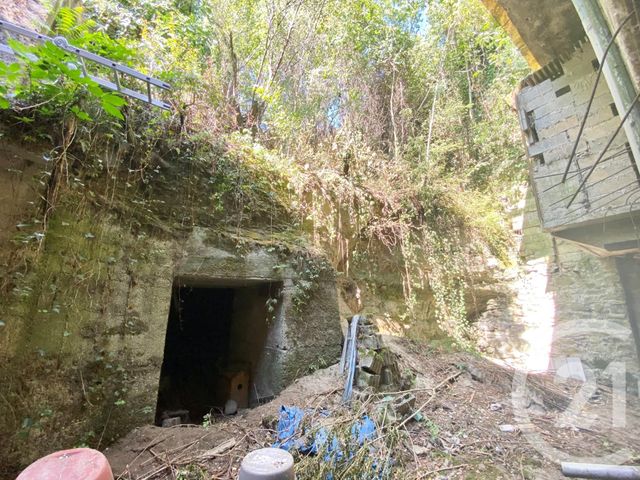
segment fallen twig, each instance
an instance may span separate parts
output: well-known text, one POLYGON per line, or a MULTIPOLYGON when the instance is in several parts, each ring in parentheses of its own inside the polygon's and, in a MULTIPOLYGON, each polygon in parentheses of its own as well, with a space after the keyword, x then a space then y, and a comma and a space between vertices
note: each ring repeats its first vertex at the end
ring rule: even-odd
POLYGON ((468 464, 459 464, 461 465, 456 465, 432 470, 423 474, 416 478, 419 480, 427 477, 436 473, 460 468, 468 466, 468 464))
POLYGON ((236 446, 238 442, 237 442, 235 438, 231 438, 231 439, 224 442, 216 447, 205 452, 198 456, 198 460, 205 460, 213 458, 221 455, 236 446))
POLYGON ((431 396, 417 409, 409 416, 400 423, 398 427, 399 429, 405 425, 419 413, 434 399, 438 392, 440 388, 446 384, 451 382, 463 373, 462 371, 458 371, 441 382, 433 388, 433 392, 431 396))
MULTIPOLYGON (((185 452, 170 460, 168 454, 172 451, 163 452, 166 457, 166 461, 150 449, 149 450, 153 456, 151 460, 157 460, 163 463, 163 465, 143 475, 137 480, 150 480, 168 469, 172 471, 174 467, 184 466, 196 462, 200 462, 212 459, 227 454, 246 438, 246 434, 239 442, 234 438, 230 439, 215 447, 199 455, 185 457, 185 452)), ((195 441, 172 450, 173 451, 186 449, 201 440, 204 436, 195 441)))

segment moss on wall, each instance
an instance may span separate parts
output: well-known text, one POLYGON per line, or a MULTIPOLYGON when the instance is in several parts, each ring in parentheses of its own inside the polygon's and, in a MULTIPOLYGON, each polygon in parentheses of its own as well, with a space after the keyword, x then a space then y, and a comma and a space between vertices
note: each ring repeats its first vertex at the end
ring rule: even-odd
POLYGON ((0 371, 3 403, 9 414, 0 416, 0 454, 7 464, 22 464, 47 451, 86 443, 92 446, 103 445, 129 430, 131 423, 151 421, 153 409, 154 376, 160 365, 164 338, 164 327, 153 322, 166 317, 171 286, 170 250, 167 245, 152 239, 135 237, 123 231, 107 216, 87 208, 81 197, 70 193, 50 222, 40 252, 37 245, 25 246, 32 251, 30 265, 25 273, 16 272, 13 289, 4 294, 0 311, 6 325, 1 334, 3 367, 0 371))
POLYGON ((58 206, 38 252, 38 242, 23 247, 30 252, 29 268, 15 273, 14 288, 3 296, 0 313, 6 324, 0 335, 3 348, 0 372, 0 402, 4 414, 0 416, 0 458, 3 465, 23 466, 45 452, 80 445, 102 448, 135 426, 153 422, 173 278, 210 281, 242 281, 250 279, 286 280, 292 294, 284 298, 282 329, 271 341, 284 347, 281 355, 274 359, 273 380, 275 394, 311 366, 339 358, 341 337, 333 271, 324 260, 296 245, 278 241, 256 231, 244 235, 238 230, 231 234, 200 227, 170 238, 162 233, 128 230, 122 218, 97 210, 83 192, 68 189, 58 206), (293 302, 303 284, 304 302, 293 302), (316 275, 307 275, 314 265, 323 265, 316 275))

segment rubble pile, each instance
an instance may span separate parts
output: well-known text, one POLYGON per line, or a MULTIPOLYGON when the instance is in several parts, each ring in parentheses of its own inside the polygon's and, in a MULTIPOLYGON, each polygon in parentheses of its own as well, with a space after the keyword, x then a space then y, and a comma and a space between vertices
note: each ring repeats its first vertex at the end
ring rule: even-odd
POLYGON ((357 336, 357 363, 355 381, 355 386, 360 390, 371 389, 378 391, 387 391, 399 388, 403 383, 396 356, 390 349, 386 348, 376 326, 366 317, 360 317, 360 323, 357 336))

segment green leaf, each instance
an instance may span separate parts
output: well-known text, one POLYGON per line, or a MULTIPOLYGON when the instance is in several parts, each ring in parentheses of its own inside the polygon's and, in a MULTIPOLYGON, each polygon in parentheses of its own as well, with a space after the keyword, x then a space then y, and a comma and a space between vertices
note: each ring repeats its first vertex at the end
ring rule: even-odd
POLYGON ((121 120, 124 120, 124 117, 120 111, 119 108, 110 103, 106 102, 103 97, 102 102, 102 107, 106 113, 107 113, 112 116, 121 120))
POLYGON ((6 99, 2 97, 0 97, 0 109, 8 109, 10 106, 10 102, 6 99))
POLYGON ((104 94, 101 88, 95 83, 93 84, 87 84, 87 88, 91 94, 97 97, 102 97, 104 94))
POLYGON ((103 102, 106 102, 114 106, 118 107, 122 106, 126 104, 126 101, 121 97, 117 95, 108 93, 103 96, 103 102))
POLYGON ((66 68, 64 70, 67 76, 72 80, 77 83, 80 83, 83 78, 83 72, 77 69, 70 69, 66 68))
POLYGON ((7 39, 7 43, 17 55, 22 56, 24 56, 30 53, 31 53, 30 49, 22 43, 16 40, 12 39, 7 39))
POLYGON ((92 117, 84 111, 82 110, 77 106, 73 106, 72 105, 71 110, 78 119, 86 121, 91 121, 92 117))
POLYGON ((36 67, 32 68, 30 74, 32 79, 36 79, 37 80, 46 78, 48 76, 48 72, 40 68, 36 67))

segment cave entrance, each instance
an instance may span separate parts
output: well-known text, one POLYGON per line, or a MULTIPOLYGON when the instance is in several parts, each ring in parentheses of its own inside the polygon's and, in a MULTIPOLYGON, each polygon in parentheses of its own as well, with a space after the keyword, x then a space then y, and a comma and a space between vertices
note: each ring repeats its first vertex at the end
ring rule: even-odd
POLYGON ((165 418, 180 416, 182 423, 201 423, 205 414, 221 412, 227 400, 234 399, 240 409, 256 405, 265 399, 265 391, 269 391, 269 369, 262 368, 269 359, 267 339, 281 307, 278 301, 282 285, 277 282, 233 283, 206 285, 199 283, 185 284, 181 282, 174 282, 167 328, 163 361, 161 371, 156 410, 156 424, 160 425, 165 418))

